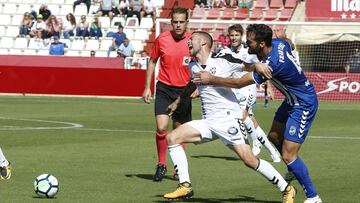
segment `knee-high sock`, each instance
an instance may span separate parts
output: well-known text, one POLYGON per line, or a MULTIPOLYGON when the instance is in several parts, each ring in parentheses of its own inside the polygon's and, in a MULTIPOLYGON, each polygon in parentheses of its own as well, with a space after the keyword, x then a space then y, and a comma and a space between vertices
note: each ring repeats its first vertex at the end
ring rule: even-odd
POLYGON ((250 136, 253 142, 257 140, 258 140, 255 130, 254 124, 250 117, 249 116, 244 120, 244 124, 248 133, 250 136))
POLYGON ((304 192, 305 192, 307 197, 310 198, 317 196, 317 193, 313 185, 307 168, 305 164, 300 158, 299 155, 295 160, 288 164, 287 165, 289 171, 293 172, 301 186, 303 187, 304 192))
POLYGON ((178 145, 173 145, 168 147, 169 153, 170 156, 178 175, 180 183, 187 182, 191 183, 190 182, 189 174, 188 169, 188 164, 185 152, 181 145, 177 144, 178 145))
POLYGON ((9 164, 4 155, 0 147, 0 167, 3 167, 8 165, 9 164))
POLYGON ((255 130, 259 141, 260 141, 271 154, 275 154, 276 153, 276 149, 275 148, 268 139, 267 136, 260 126, 258 126, 255 130))
POLYGON ((277 185, 277 186, 280 190, 282 192, 284 191, 288 184, 281 175, 271 164, 264 160, 260 159, 259 158, 259 163, 256 169, 256 171, 260 173, 262 175, 272 183, 277 185))
POLYGON ((167 142, 166 138, 167 132, 162 132, 156 131, 156 142, 157 148, 158 162, 162 164, 166 165, 167 146, 167 142))

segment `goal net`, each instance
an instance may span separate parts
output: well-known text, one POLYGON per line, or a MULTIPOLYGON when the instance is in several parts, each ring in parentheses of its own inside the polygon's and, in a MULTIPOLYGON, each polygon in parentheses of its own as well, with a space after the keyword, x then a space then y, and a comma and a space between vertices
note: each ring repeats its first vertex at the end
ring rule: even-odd
MULTIPOLYGON (((285 31, 287 37, 291 39, 295 46, 294 54, 303 70, 315 86, 318 96, 320 100, 341 101, 360 101, 360 23, 300 22, 266 21, 241 21, 219 20, 190 20, 188 27, 189 32, 200 30, 208 32, 212 35, 214 42, 213 51, 217 51, 221 47, 228 45, 229 41, 227 34, 227 28, 231 25, 236 24, 240 24, 246 29, 247 25, 254 23, 263 23, 268 25, 273 28, 275 38, 275 32, 281 30, 285 31)), ((172 29, 169 19, 158 19, 156 25, 156 37, 162 32, 172 29)), ((281 99, 283 98, 280 92, 275 91, 275 99, 281 99)), ((259 97, 263 97, 263 92, 260 88, 259 93, 259 97)), ((243 41, 245 42, 245 33, 243 41)))

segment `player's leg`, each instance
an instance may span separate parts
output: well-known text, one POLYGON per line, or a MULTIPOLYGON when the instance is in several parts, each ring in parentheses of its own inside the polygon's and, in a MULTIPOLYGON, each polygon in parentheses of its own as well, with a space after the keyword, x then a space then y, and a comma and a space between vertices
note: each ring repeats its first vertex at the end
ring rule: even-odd
POLYGON ((10 179, 11 175, 11 170, 10 163, 5 157, 3 153, 1 147, 0 150, 0 177, 3 181, 4 180, 10 179))
POLYGON ((280 154, 279 153, 276 149, 270 142, 267 136, 260 126, 258 124, 254 115, 251 118, 254 124, 255 128, 255 132, 257 136, 257 138, 262 145, 268 150, 271 155, 273 162, 280 162, 281 160, 280 154))
POLYGON ((188 170, 188 164, 185 152, 181 145, 183 143, 192 143, 201 141, 201 133, 197 128, 204 129, 206 132, 206 128, 201 120, 199 121, 192 121, 183 125, 182 125, 175 129, 167 135, 167 141, 169 145, 168 147, 170 156, 173 163, 176 168, 179 179, 179 185, 177 189, 173 192, 168 193, 164 195, 164 198, 171 199, 188 198, 193 195, 193 190, 191 186, 191 183, 188 170))
POLYGON ((287 121, 286 126, 284 137, 285 138, 283 143, 282 150, 282 157, 285 163, 287 164, 288 170, 292 172, 302 187, 309 201, 316 199, 322 202, 316 191, 309 174, 308 168, 298 155, 298 152, 301 147, 301 145, 304 141, 315 117, 317 107, 316 104, 314 108, 305 109, 294 109, 291 114, 291 115, 287 121))

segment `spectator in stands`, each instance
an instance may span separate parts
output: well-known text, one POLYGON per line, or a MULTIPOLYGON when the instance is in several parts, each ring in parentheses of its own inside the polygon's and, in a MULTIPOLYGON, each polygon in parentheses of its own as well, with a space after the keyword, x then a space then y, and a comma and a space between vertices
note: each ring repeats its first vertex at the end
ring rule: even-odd
POLYGON ((109 47, 107 55, 108 55, 109 58, 109 56, 111 51, 118 50, 119 46, 123 43, 125 38, 126 38, 126 34, 123 31, 123 27, 124 26, 120 25, 118 27, 118 32, 116 33, 114 33, 112 41, 112 45, 109 47))
POLYGON ((279 38, 287 41, 290 45, 293 51, 295 48, 295 46, 293 42, 288 38, 286 34, 286 30, 284 26, 280 25, 275 25, 273 28, 273 38, 279 38))
POLYGON ((136 16, 138 19, 140 23, 141 19, 140 13, 143 7, 143 5, 141 1, 142 0, 129 0, 129 6, 127 14, 127 17, 131 17, 136 16))
POLYGON ((68 13, 66 16, 66 20, 64 21, 63 26, 64 32, 63 30, 63 35, 65 39, 69 39, 70 36, 74 36, 74 31, 76 27, 76 20, 73 14, 72 13, 68 13))
POLYGON ((150 59, 150 58, 147 53, 146 51, 143 51, 142 50, 141 55, 134 64, 138 70, 139 69, 146 70, 147 68, 148 63, 150 59))
POLYGON ((59 41, 59 37, 55 35, 54 37, 53 35, 53 41, 50 46, 49 50, 49 54, 52 55, 64 55, 65 44, 59 41))
POLYGON ((127 0, 119 0, 119 3, 116 9, 115 10, 115 15, 118 15, 123 16, 127 15, 127 11, 129 6, 129 1, 127 0))
POLYGON ((90 32, 89 36, 91 37, 95 37, 97 39, 101 37, 102 37, 103 33, 102 35, 101 23, 98 16, 96 16, 93 18, 93 22, 91 24, 90 28, 90 32))
POLYGON ((225 5, 225 0, 213 0, 212 4, 212 8, 224 8, 226 4, 225 5))
POLYGON ((135 50, 132 44, 131 44, 129 39, 127 38, 125 38, 123 42, 119 47, 117 51, 118 57, 122 57, 124 58, 129 57, 133 57, 133 56, 135 52, 135 50))
MULTIPOLYGON (((143 9, 141 10, 140 17, 143 18, 145 16, 150 15, 152 18, 155 23, 155 15, 156 17, 155 13, 156 11, 155 12, 155 7, 151 0, 144 0, 143 9)), ((205 1, 207 0, 203 0, 205 1)))
POLYGON ((45 37, 44 31, 45 33, 46 27, 46 25, 44 21, 43 20, 43 16, 40 14, 37 15, 37 20, 33 23, 30 33, 29 33, 31 37, 42 38, 43 38, 44 35, 45 37))
POLYGON ((45 38, 49 38, 55 36, 61 37, 60 36, 60 32, 62 28, 61 24, 60 23, 57 19, 55 15, 51 15, 46 21, 46 27, 45 38))
POLYGON ((360 52, 358 48, 357 47, 354 51, 354 54, 351 55, 344 68, 346 73, 360 73, 360 52))
POLYGON ((89 36, 89 32, 88 31, 89 27, 89 23, 86 20, 86 16, 84 15, 82 15, 79 22, 77 23, 76 32, 76 36, 79 37, 85 37, 89 36))
POLYGON ((48 9, 46 4, 42 4, 39 9, 39 15, 40 13, 43 17, 43 20, 46 21, 51 15, 51 11, 48 9))
POLYGON ((219 36, 219 40, 217 40, 221 43, 222 47, 222 48, 227 47, 231 44, 230 37, 226 34, 222 33, 224 34, 222 34, 219 36))
POLYGON ((73 11, 75 14, 75 8, 76 6, 81 4, 82 3, 86 4, 87 8, 87 13, 89 13, 90 8, 91 4, 91 0, 76 0, 75 2, 74 0, 73 7, 73 11))
POLYGON ((90 57, 95 57, 96 52, 93 50, 91 50, 90 53, 90 57))
POLYGON ((114 14, 113 11, 113 5, 112 0, 102 0, 101 4, 100 5, 99 11, 97 12, 98 16, 107 16, 110 18, 110 22, 112 19, 114 14))
POLYGON ((195 7, 199 7, 203 8, 203 7, 207 6, 208 2, 207 4, 207 0, 194 0, 194 3, 195 7))
POLYGON ((238 5, 238 4, 237 0, 225 0, 225 7, 232 8, 239 6, 238 5))
POLYGON ((238 1, 238 6, 241 8, 247 8, 249 11, 250 9, 251 8, 253 4, 253 0, 238 0, 239 2, 238 1))
POLYGON ((31 16, 31 15, 29 12, 25 12, 21 21, 20 26, 19 35, 20 37, 24 37, 26 36, 30 34, 28 33, 30 33, 33 22, 31 16))

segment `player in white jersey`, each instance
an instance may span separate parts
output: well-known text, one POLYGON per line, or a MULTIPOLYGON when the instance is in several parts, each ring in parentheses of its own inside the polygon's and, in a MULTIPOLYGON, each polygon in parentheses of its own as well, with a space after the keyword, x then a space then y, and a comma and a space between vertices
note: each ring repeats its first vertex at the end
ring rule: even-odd
POLYGON ((10 179, 11 175, 11 172, 10 163, 5 157, 0 147, 0 178, 1 180, 5 180, 10 179))
MULTIPOLYGON (((283 194, 283 202, 288 203, 294 202, 296 192, 293 186, 289 185, 274 167, 265 160, 257 159, 253 154, 247 140, 245 127, 242 121, 242 112, 239 107, 237 99, 231 88, 218 87, 210 85, 196 85, 190 81, 184 90, 183 94, 169 107, 170 111, 169 115, 176 110, 182 99, 189 97, 192 92, 197 88, 199 92, 202 108, 202 119, 188 122, 180 126, 168 134, 167 138, 169 153, 178 174, 180 183, 177 189, 173 192, 165 194, 164 198, 171 199, 188 198, 193 195, 193 191, 188 170, 188 164, 185 152, 181 146, 182 143, 196 143, 198 144, 218 139, 235 152, 246 165, 259 173, 272 183, 276 185, 283 194)), ((234 72, 240 71, 242 61, 231 56, 231 54, 225 54, 217 57, 211 55, 212 38, 207 32, 197 31, 191 35, 189 42, 190 55, 194 57, 196 61, 192 61, 189 66, 192 75, 204 70, 210 72, 215 75, 225 77, 233 77, 234 72)))
MULTIPOLYGON (((252 150, 255 156, 256 156, 260 153, 262 145, 270 152, 273 162, 280 162, 281 160, 279 152, 272 145, 268 139, 266 134, 258 124, 256 120, 252 110, 255 105, 256 101, 256 83, 242 88, 234 88, 233 90, 239 102, 240 108, 244 111, 243 120, 248 133, 252 139, 252 150)), ((240 59, 244 62, 243 64, 243 68, 245 71, 239 72, 235 72, 234 75, 239 78, 248 73, 247 71, 253 71, 250 69, 251 64, 258 63, 259 61, 256 55, 248 53, 248 49, 243 46, 242 40, 243 32, 244 32, 243 28, 240 24, 236 24, 228 27, 228 35, 230 36, 231 46, 220 51, 220 54, 224 54, 228 53, 231 54, 235 57, 240 59)))

